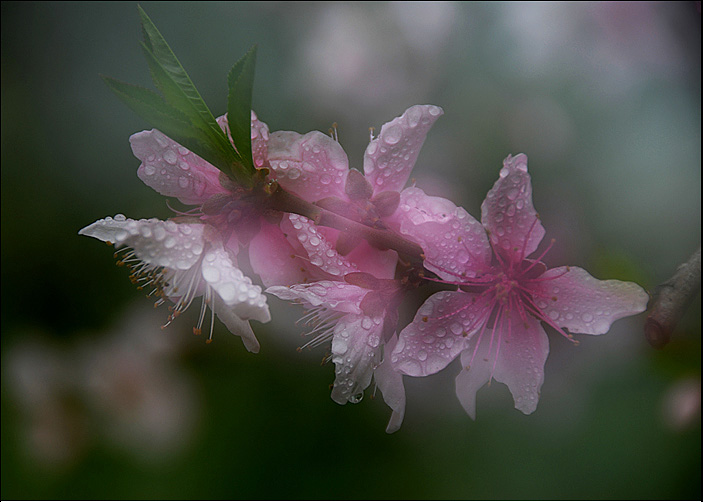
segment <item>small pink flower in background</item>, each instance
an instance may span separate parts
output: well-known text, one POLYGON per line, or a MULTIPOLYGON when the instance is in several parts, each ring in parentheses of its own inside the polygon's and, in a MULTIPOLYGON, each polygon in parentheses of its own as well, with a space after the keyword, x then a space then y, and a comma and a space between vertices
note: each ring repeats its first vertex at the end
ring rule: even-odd
POLYGON ((418 311, 412 323, 402 331, 391 359, 397 370, 412 376, 424 376, 438 372, 460 354, 463 368, 456 380, 457 395, 469 415, 475 418, 475 397, 477 390, 492 378, 507 385, 514 397, 516 408, 527 414, 535 411, 544 377, 544 364, 549 350, 547 336, 539 322, 544 322, 568 338, 573 338, 566 330, 586 334, 605 334, 615 320, 645 311, 648 294, 636 284, 614 280, 600 281, 579 267, 561 267, 548 270, 541 261, 546 251, 534 259, 526 258, 535 252, 545 233, 532 204, 532 193, 526 155, 506 158, 499 178, 483 203, 481 224, 447 200, 410 192, 407 199, 420 195, 418 204, 405 204, 403 199, 395 220, 400 232, 417 241, 426 253, 425 266, 440 277, 440 282, 458 285, 458 290, 439 292, 430 297, 418 311))
MULTIPOLYGON (((259 345, 247 320, 252 319, 267 323, 270 319, 268 306, 259 286, 253 285, 250 279, 244 276, 237 266, 232 251, 225 248, 214 228, 201 223, 179 223, 154 219, 134 221, 118 214, 114 219, 109 217, 98 221, 81 230, 78 234, 90 236, 119 247, 125 246, 130 249, 121 257, 121 263, 128 264, 133 271, 131 278, 135 283, 161 297, 156 304, 162 303, 167 299, 175 303, 167 324, 187 309, 196 297, 203 296, 199 319, 195 331, 200 333, 207 306, 211 309, 233 334, 239 335, 249 351, 258 352, 259 345)), ((213 318, 211 322, 209 340, 211 339, 213 318)))

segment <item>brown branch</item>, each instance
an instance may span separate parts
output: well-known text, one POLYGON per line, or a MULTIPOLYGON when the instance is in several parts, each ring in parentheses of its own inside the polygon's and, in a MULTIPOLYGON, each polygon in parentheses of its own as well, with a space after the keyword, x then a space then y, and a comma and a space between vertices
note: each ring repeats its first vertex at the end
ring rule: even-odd
POLYGON ((366 240, 375 247, 381 249, 392 249, 398 252, 400 259, 415 266, 421 268, 424 260, 423 251, 419 245, 404 238, 395 232, 373 228, 345 217, 304 200, 284 190, 279 186, 269 192, 267 203, 270 208, 279 211, 297 214, 311 219, 318 225, 334 228, 366 240))
POLYGON ((701 283, 701 249, 699 248, 686 263, 679 266, 671 278, 657 287, 651 303, 650 312, 645 324, 645 335, 650 344, 656 348, 662 348, 668 343, 677 324, 683 315, 688 305, 700 289, 701 283))

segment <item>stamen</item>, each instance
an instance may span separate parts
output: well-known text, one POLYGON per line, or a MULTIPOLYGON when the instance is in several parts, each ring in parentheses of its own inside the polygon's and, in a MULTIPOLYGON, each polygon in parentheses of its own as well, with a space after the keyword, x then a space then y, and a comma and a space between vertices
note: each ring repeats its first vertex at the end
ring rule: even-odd
POLYGON ((532 262, 532 263, 529 267, 519 272, 523 275, 527 273, 530 270, 536 265, 541 262, 541 260, 548 252, 552 247, 556 241, 556 239, 551 239, 550 243, 548 246, 540 256, 532 262))

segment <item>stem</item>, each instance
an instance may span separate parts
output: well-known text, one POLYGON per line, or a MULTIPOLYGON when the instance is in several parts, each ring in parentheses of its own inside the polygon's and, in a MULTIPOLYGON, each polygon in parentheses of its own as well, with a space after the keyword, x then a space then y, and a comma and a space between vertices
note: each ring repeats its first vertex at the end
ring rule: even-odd
POLYGON ((423 250, 420 246, 391 231, 376 229, 352 220, 313 204, 283 190, 279 185, 268 195, 268 206, 274 210, 297 214, 308 218, 318 225, 334 228, 366 240, 371 245, 380 249, 392 249, 398 252, 399 257, 404 261, 421 268, 424 260, 423 250))
POLYGON ((699 248, 686 263, 680 265, 674 275, 668 280, 657 287, 645 326, 645 335, 650 344, 656 348, 662 348, 670 341, 670 337, 689 304, 701 287, 701 249, 699 248))

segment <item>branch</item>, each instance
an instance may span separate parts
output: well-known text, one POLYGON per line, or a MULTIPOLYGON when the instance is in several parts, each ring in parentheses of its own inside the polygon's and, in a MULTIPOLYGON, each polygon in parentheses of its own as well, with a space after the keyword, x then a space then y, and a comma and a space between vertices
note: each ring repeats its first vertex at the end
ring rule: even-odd
POLYGON ((285 191, 278 185, 269 193, 268 202, 270 208, 280 211, 297 214, 313 220, 315 224, 334 228, 366 240, 372 245, 380 249, 392 249, 398 252, 400 258, 406 262, 421 268, 424 260, 423 250, 419 245, 404 238, 392 231, 376 229, 350 219, 311 203, 285 191))
POLYGON ((687 262, 679 266, 675 274, 668 280, 657 287, 651 304, 650 313, 646 321, 644 330, 646 338, 654 348, 663 348, 670 340, 671 335, 692 299, 700 289, 701 283, 701 251, 700 246, 687 262))

